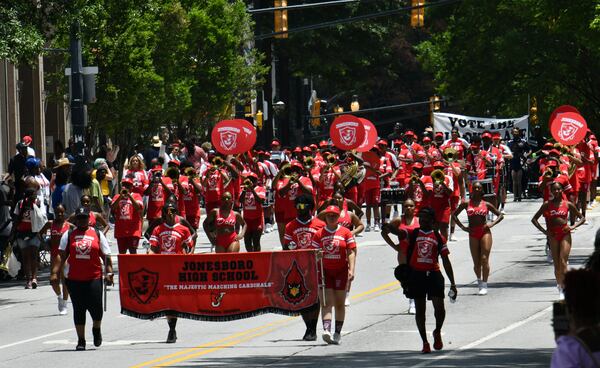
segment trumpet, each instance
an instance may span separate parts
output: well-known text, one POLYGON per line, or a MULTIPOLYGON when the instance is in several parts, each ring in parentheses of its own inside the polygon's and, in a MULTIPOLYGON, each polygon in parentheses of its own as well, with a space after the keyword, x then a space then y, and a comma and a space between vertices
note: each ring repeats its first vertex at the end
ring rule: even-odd
POLYGON ((544 177, 549 178, 553 177, 554 173, 554 170, 551 168, 549 167, 544 170, 544 177))
POLYGON ((289 163, 282 166, 281 171, 283 172, 283 176, 286 177, 290 177, 292 174, 291 166, 289 163))
POLYGON ((337 159, 334 154, 329 154, 326 158, 327 161, 330 166, 335 165, 333 164, 337 163, 337 159))
POLYGON ((254 184, 251 179, 247 178, 246 178, 243 183, 243 184, 247 189, 251 189, 254 185, 254 184))
POLYGON ((445 179, 445 175, 443 171, 439 169, 436 169, 431 173, 431 177, 435 183, 443 183, 445 179))
POLYGON ((457 152, 454 148, 448 147, 443 152, 443 157, 446 161, 451 162, 452 162, 456 159, 457 153, 457 152))
POLYGON ((224 163, 223 159, 219 156, 217 156, 213 158, 211 162, 213 166, 221 167, 224 163))
POLYGON ((313 157, 309 156, 304 158, 304 166, 307 168, 311 168, 313 167, 315 162, 313 157))
POLYGON ((198 175, 194 167, 187 167, 184 171, 184 175, 190 178, 194 178, 198 177, 198 175))
POLYGON ((413 174, 410 179, 410 183, 413 184, 417 184, 420 180, 419 176, 414 174, 413 174))
POLYGON ((172 179, 176 179, 179 178, 179 171, 176 167, 170 166, 172 167, 168 167, 165 172, 165 176, 166 176, 172 179))

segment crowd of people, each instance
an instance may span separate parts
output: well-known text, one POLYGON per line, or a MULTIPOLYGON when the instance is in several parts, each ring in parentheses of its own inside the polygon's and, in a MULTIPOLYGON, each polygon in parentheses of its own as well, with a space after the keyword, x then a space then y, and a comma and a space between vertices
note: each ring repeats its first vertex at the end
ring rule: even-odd
MULTIPOLYGON (((442 349, 441 329, 444 321, 444 278, 440 270, 439 256, 450 281, 451 301, 457 294, 447 242, 454 240, 456 226, 467 233, 480 295, 488 294, 489 258, 492 245, 491 229, 503 219, 509 188, 517 202, 538 192, 544 201, 531 222, 547 236, 548 254, 553 261, 560 300, 564 298, 565 276, 571 244, 571 231, 584 223, 587 206, 594 201, 600 148, 591 131, 579 145, 568 147, 538 139, 534 149, 516 128, 507 142, 499 133, 485 132, 467 142, 455 128, 447 137, 443 132, 400 130, 398 125, 388 139, 379 139, 368 152, 341 151, 327 141, 286 149, 274 138, 269 149, 253 149, 241 155, 221 155, 207 142, 173 140, 168 143, 155 136, 147 149, 137 145, 121 167, 117 164, 119 148, 108 145, 88 160, 79 160, 67 149, 47 167, 29 149, 31 138, 19 143, 0 188, 0 248, 4 253, 10 243, 22 263, 21 275, 27 289, 36 289, 39 250, 48 247, 51 261, 51 284, 57 297, 59 314, 67 314, 67 299, 71 296, 78 337, 77 350, 85 350, 84 330, 86 310, 93 318, 94 345, 101 345, 101 278, 112 284, 112 267, 106 234, 112 231, 119 253, 178 254, 195 252, 200 225, 215 253, 240 252, 242 241, 246 252, 261 252, 261 235, 277 230, 283 250, 321 249, 326 303, 302 314, 306 325, 305 340, 315 341, 320 308, 326 343, 339 344, 351 283, 354 278, 358 236, 362 232, 378 232, 399 256, 395 274, 403 287, 423 341, 423 353, 431 352, 425 329, 426 298, 432 301, 435 312, 434 349, 442 349), (467 224, 459 219, 463 210, 467 216, 467 224), (537 219, 544 215, 545 227, 537 219), (535 176, 535 186, 528 185, 535 176)), ((168 317, 169 331, 167 342, 176 342, 176 317, 168 317)))

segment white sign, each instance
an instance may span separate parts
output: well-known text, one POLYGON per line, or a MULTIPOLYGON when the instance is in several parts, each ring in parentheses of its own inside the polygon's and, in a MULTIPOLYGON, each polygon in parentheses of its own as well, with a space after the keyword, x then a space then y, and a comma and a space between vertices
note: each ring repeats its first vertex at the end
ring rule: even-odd
POLYGON ((440 132, 444 133, 444 138, 449 139, 452 128, 457 128, 461 136, 470 142, 472 136, 480 136, 484 131, 488 131, 492 133, 500 133, 503 139, 506 141, 512 138, 511 130, 516 127, 521 130, 522 137, 528 137, 528 115, 516 118, 500 119, 492 118, 474 117, 445 113, 434 113, 434 122, 433 127, 435 132, 440 132))

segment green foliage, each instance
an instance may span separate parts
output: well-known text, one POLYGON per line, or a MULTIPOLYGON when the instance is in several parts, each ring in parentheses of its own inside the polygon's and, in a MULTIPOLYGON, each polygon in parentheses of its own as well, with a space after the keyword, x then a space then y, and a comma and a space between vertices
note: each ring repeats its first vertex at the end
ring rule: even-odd
MULTIPOLYGON (((538 97, 540 121, 544 122, 554 108, 562 104, 571 104, 578 107, 591 124, 597 126, 600 121, 600 74, 596 72, 600 66, 600 10, 595 0, 568 1, 564 0, 500 0, 486 1, 466 0, 454 7, 446 27, 433 35, 432 39, 421 43, 417 48, 420 60, 426 69, 432 73, 440 93, 451 98, 458 111, 479 116, 487 111, 497 115, 526 114, 528 95, 538 97)), ((448 19, 448 14, 439 14, 448 19)))
POLYGON ((29 60, 38 55, 44 41, 42 36, 38 31, 34 24, 26 23, 28 10, 25 4, 18 5, 18 2, 11 7, 0 6, 0 58, 7 59, 15 63, 24 60, 29 60))

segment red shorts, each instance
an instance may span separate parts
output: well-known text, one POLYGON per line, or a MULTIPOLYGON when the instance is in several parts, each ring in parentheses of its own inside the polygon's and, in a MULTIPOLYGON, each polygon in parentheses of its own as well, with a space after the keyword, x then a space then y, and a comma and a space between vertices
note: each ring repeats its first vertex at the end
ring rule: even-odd
POLYGON ((341 290, 346 290, 347 285, 348 281, 348 268, 340 268, 338 269, 324 269, 325 289, 341 290))
POLYGON ((451 212, 450 207, 446 207, 442 208, 433 207, 433 208, 435 212, 435 218, 436 222, 446 224, 448 224, 450 219, 451 212))
POLYGON ((264 219, 263 217, 260 217, 256 218, 244 218, 245 223, 246 221, 247 227, 247 231, 262 231, 264 227, 264 219))
POLYGON ((207 214, 211 212, 214 209, 219 207, 220 205, 220 201, 215 201, 211 202, 206 202, 205 205, 206 212, 207 214))
POLYGON ((452 196, 450 199, 450 208, 453 213, 457 208, 460 201, 460 197, 458 196, 452 196))
POLYGON ((59 251, 58 244, 56 246, 52 246, 50 247, 50 251, 51 259, 53 259, 59 255, 59 251))
POLYGON ((345 198, 348 199, 352 200, 353 202, 358 203, 358 191, 356 186, 355 186, 349 190, 346 191, 344 195, 345 198))
POLYGON ((225 234, 218 234, 216 238, 216 245, 217 247, 221 247, 227 249, 235 240, 236 242, 237 233, 235 232, 231 232, 233 233, 225 234))
POLYGON ((470 227, 470 231, 469 236, 479 240, 482 239, 485 234, 491 233, 489 228, 488 227, 484 225, 479 225, 481 226, 470 227))
POLYGON ((120 253, 123 253, 130 249, 137 249, 140 238, 138 237, 119 237, 121 238, 117 238, 118 249, 120 253))
POLYGON ((570 229, 566 224, 565 226, 551 227, 549 227, 547 231, 549 236, 553 237, 557 242, 561 242, 569 233, 570 235, 570 229))
POLYGON ((196 216, 186 216, 186 219, 194 229, 198 229, 200 222, 200 215, 196 216))
POLYGON ((381 196, 381 190, 378 186, 377 188, 371 188, 367 190, 364 192, 364 196, 365 202, 367 206, 372 206, 379 205, 381 201, 380 202, 381 196))

